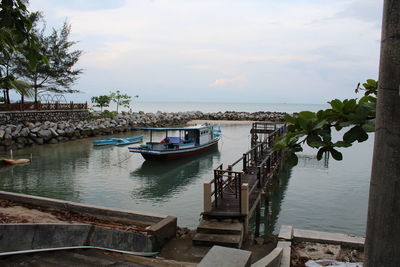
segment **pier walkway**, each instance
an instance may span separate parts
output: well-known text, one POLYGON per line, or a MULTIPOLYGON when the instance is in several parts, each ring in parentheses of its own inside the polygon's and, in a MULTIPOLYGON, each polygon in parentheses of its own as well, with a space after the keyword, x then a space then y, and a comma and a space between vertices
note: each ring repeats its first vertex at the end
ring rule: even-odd
POLYGON ((286 125, 277 123, 261 123, 253 123, 251 131, 251 140, 252 148, 233 163, 224 168, 223 164, 219 165, 214 171, 214 178, 210 181, 204 183, 204 210, 202 213, 202 219, 197 229, 197 233, 193 240, 194 245, 212 245, 214 244, 235 247, 240 247, 244 236, 248 230, 248 223, 249 219, 259 207, 262 192, 267 185, 278 172, 281 165, 281 151, 276 151, 272 152, 271 149, 277 137, 285 134, 286 130, 286 125))

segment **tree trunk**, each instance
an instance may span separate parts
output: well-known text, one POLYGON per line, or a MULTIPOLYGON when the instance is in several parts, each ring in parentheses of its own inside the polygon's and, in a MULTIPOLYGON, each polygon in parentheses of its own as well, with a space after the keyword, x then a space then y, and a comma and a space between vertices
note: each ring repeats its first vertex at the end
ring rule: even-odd
POLYGON ((9 89, 5 89, 6 95, 6 103, 8 104, 12 103, 10 102, 9 89))
POLYGON ((400 266, 400 94, 400 0, 385 0, 384 5, 380 61, 376 128, 370 189, 365 250, 365 267, 371 267, 400 266))

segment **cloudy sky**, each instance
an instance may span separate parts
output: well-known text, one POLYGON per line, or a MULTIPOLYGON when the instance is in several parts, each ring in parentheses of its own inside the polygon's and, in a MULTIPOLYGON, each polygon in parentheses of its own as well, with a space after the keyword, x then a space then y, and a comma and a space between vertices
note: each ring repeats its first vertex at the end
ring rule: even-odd
POLYGON ((85 93, 68 96, 68 100, 89 100, 91 96, 104 94, 118 89, 131 95, 139 95, 141 101, 202 101, 225 102, 292 103, 324 103, 333 98, 345 98, 354 97, 354 89, 357 83, 368 78, 377 78, 378 68, 382 1, 374 0, 144 0, 68 0, 30 0, 30 11, 43 11, 48 28, 60 28, 65 19, 72 25, 71 40, 80 41, 75 47, 84 51, 78 66, 84 69, 84 73, 74 87, 85 93))

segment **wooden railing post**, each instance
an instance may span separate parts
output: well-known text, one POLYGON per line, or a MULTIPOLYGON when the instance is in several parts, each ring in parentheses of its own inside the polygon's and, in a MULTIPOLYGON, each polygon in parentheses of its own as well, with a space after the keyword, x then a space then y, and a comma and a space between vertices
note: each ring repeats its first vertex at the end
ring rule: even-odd
POLYGON ((260 188, 261 188, 262 184, 263 184, 261 180, 262 175, 261 170, 262 170, 261 166, 258 166, 257 169, 258 169, 257 176, 258 183, 257 187, 260 188))
POLYGON ((247 183, 245 183, 241 185, 241 197, 240 210, 241 214, 246 215, 249 213, 249 187, 247 183))
POLYGON ((203 184, 204 192, 204 196, 203 194, 204 200, 204 212, 211 212, 212 208, 211 190, 211 182, 204 182, 203 184))
POLYGON ((218 193, 219 195, 218 189, 219 191, 218 183, 218 179, 217 170, 214 170, 214 195, 215 203, 215 207, 218 207, 218 193))

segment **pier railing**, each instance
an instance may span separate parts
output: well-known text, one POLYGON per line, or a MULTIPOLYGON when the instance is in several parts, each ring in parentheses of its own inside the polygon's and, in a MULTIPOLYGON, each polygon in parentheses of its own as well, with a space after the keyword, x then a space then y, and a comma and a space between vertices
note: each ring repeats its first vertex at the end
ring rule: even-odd
MULTIPOLYGON (((259 189, 266 184, 272 170, 277 164, 280 157, 280 151, 276 151, 272 152, 271 149, 277 137, 285 134, 287 125, 283 124, 278 127, 274 123, 273 125, 264 123, 263 128, 267 134, 264 140, 253 147, 225 169, 223 167, 223 163, 214 169, 214 179, 209 182, 204 182, 204 212, 210 212, 214 209, 223 208, 223 200, 227 194, 234 197, 235 201, 238 201, 238 207, 236 212, 243 214, 248 214, 249 206, 249 198, 255 189, 259 189), (232 168, 241 163, 242 167, 242 171, 234 171, 232 168), (245 176, 255 176, 257 180, 248 180, 244 181, 245 176), (211 189, 213 185, 214 190, 211 189)), ((252 130, 262 124, 256 123, 259 125, 253 126, 252 130)), ((255 130, 252 135, 256 134, 255 130)))

